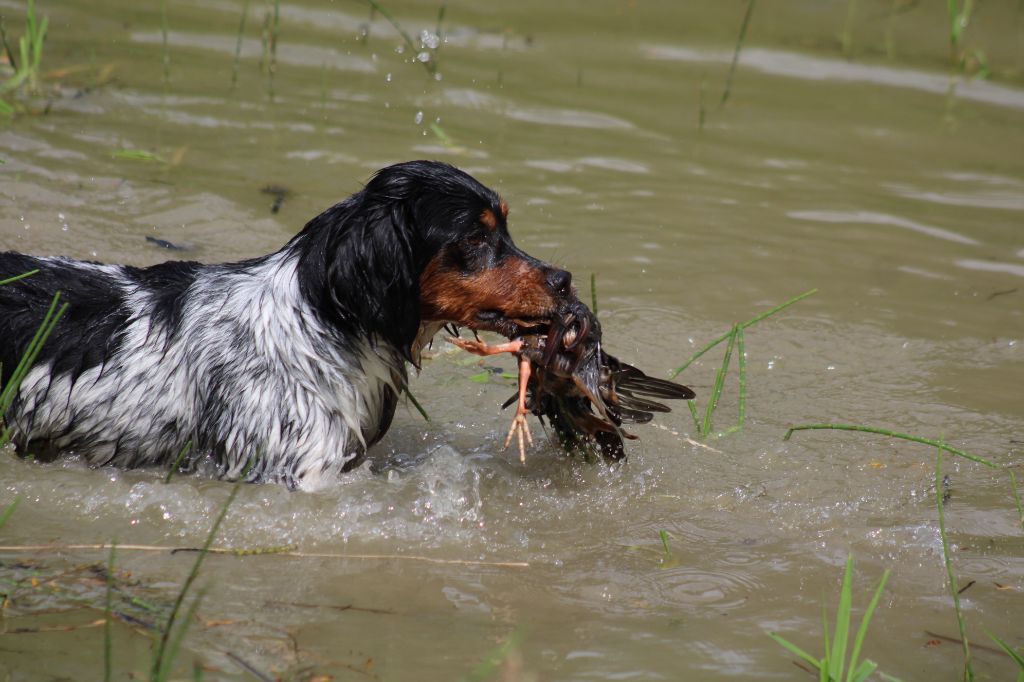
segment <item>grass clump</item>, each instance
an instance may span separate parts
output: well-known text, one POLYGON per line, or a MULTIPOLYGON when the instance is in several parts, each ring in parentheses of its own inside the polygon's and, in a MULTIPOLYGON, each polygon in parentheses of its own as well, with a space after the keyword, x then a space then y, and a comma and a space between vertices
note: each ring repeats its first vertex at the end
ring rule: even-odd
POLYGON ((0 37, 13 74, 0 83, 0 114, 13 117, 17 106, 6 99, 23 87, 30 96, 39 92, 40 66, 48 25, 48 17, 37 18, 33 0, 28 0, 26 7, 25 32, 18 42, 18 57, 16 58, 7 38, 6 31, 0 17, 0 37))
MULTIPOLYGON (((833 631, 830 633, 824 606, 822 623, 824 644, 824 655, 818 659, 775 632, 768 633, 776 642, 808 664, 818 672, 820 682, 864 682, 877 670, 878 665, 869 659, 859 660, 870 622, 890 574, 887 568, 876 588, 850 646, 850 628, 852 617, 852 589, 853 557, 851 553, 847 559, 833 631)), ((884 679, 893 680, 897 679, 883 674, 884 679)))

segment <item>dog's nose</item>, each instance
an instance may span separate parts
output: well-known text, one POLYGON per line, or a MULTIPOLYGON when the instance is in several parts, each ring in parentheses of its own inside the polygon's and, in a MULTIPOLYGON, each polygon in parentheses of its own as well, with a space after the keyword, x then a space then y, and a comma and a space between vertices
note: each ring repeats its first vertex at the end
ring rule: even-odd
POLYGON ((557 269, 553 269, 546 275, 546 281, 551 289, 559 293, 568 293, 570 289, 572 275, 568 271, 557 269))

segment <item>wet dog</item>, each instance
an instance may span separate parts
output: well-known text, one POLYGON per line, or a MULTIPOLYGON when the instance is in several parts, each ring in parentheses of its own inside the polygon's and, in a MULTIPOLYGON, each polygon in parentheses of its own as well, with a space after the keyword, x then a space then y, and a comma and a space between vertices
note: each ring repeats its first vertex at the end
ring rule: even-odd
POLYGON ((4 385, 36 332, 57 290, 70 305, 24 380, 6 419, 21 455, 78 452, 93 466, 171 465, 186 443, 191 443, 189 460, 210 459, 220 477, 285 483, 291 487, 313 488, 358 465, 390 426, 398 398, 407 385, 406 363, 419 364, 420 350, 446 322, 512 336, 543 329, 573 296, 570 274, 527 255, 515 246, 507 230, 507 207, 497 194, 457 168, 435 162, 413 161, 380 170, 361 191, 321 213, 275 254, 233 263, 169 262, 145 268, 7 253, 0 254, 0 279, 38 269, 32 276, 0 287, 0 354, 4 385))

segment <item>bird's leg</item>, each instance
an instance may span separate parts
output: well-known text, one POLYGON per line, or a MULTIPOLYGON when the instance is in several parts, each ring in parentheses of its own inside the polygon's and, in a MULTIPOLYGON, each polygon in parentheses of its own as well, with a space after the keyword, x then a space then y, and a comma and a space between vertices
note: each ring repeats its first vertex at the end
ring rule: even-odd
MULTIPOLYGON (((505 441, 504 448, 508 448, 514 435, 517 437, 521 462, 525 464, 525 447, 527 443, 532 446, 533 441, 526 416, 529 412, 526 406, 527 388, 531 371, 531 361, 523 355, 519 355, 518 361, 519 367, 519 390, 517 410, 505 441)), ((469 340, 455 337, 448 339, 451 343, 471 353, 482 356, 494 355, 506 352, 516 354, 522 349, 523 343, 522 339, 518 339, 505 343, 491 345, 480 339, 469 340)))
POLYGON ((467 352, 485 357, 502 353, 517 353, 522 348, 523 342, 520 338, 506 343, 491 345, 484 341, 479 339, 469 340, 457 337, 451 337, 447 340, 467 352))
POLYGON ((525 464, 525 447, 524 438, 532 446, 533 442, 526 416, 529 412, 526 406, 527 387, 531 371, 531 361, 524 356, 519 356, 519 390, 517 410, 503 447, 507 449, 512 440, 514 434, 517 436, 521 463, 525 464))

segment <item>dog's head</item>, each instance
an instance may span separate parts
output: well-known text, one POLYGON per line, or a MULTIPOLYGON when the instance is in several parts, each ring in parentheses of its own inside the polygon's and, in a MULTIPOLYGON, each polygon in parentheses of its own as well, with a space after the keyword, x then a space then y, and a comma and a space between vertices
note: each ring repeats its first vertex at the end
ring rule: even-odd
POLYGON ((364 330, 385 337, 406 353, 422 322, 451 322, 474 329, 494 331, 510 337, 528 330, 541 330, 574 297, 570 273, 531 257, 514 245, 507 228, 508 208, 498 195, 467 174, 445 163, 413 160, 379 170, 362 191, 314 219, 296 240, 307 260, 327 257, 325 276, 303 287, 311 297, 316 286, 325 285, 330 294, 324 305, 333 322, 340 326, 365 326, 364 330))

